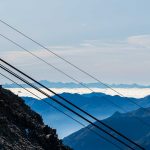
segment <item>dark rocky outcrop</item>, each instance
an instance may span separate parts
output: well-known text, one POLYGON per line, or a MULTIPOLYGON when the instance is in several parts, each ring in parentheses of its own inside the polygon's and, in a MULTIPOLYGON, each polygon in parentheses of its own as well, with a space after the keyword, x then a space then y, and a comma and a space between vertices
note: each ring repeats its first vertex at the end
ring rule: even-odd
POLYGON ((50 128, 46 125, 44 125, 43 121, 40 115, 31 110, 24 102, 23 100, 9 91, 4 89, 0 89, 0 150, 70 150, 70 148, 66 146, 64 146, 61 140, 59 140, 55 129, 50 128))

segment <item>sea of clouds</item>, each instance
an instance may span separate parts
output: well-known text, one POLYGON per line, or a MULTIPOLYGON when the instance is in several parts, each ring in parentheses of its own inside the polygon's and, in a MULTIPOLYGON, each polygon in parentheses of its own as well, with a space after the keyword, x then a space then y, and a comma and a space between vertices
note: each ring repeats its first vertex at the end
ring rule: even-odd
MULTIPOLYGON (((141 98, 145 97, 146 96, 150 95, 150 88, 114 88, 114 90, 118 92, 124 96, 126 97, 141 98)), ((65 88, 50 88, 54 91, 59 94, 64 93, 64 92, 67 93, 72 93, 85 94, 90 93, 92 92, 88 89, 84 88, 71 88, 73 89, 65 88)), ((37 98, 35 96, 25 90, 21 88, 9 88, 9 90, 10 90, 14 93, 20 96, 25 96, 37 98)), ((119 94, 110 89, 93 88, 91 89, 95 92, 97 92, 104 93, 108 95, 117 95, 119 94)), ((26 88, 29 90, 40 97, 41 99, 45 98, 45 95, 44 95, 40 93, 34 89, 30 88, 26 88)), ((53 94, 46 90, 41 88, 41 90, 42 90, 52 96, 53 94)))

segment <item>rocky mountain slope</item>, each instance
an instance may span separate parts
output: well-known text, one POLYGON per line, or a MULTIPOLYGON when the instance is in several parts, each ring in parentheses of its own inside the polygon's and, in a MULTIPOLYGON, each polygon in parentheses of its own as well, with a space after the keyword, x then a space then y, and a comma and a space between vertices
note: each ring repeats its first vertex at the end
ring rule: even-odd
POLYGON ((24 102, 23 100, 9 91, 4 89, 0 89, 0 150, 70 150, 70 148, 66 146, 64 146, 61 140, 59 140, 55 129, 49 128, 46 124, 45 126, 40 115, 31 110, 24 102))

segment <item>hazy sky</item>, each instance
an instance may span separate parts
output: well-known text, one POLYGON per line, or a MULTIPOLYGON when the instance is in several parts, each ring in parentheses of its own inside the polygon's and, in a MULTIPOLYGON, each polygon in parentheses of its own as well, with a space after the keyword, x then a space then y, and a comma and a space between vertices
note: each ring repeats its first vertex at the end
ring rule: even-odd
MULTIPOLYGON (((16 0, 0 0, 0 18, 10 24, 22 31, 63 57, 92 74, 104 82, 111 83, 130 83, 149 84, 150 68, 150 2, 149 0, 73 0, 28 0, 24 1, 16 0)), ((0 37, 0 56, 6 60, 39 80, 46 79, 52 81, 59 81, 68 82, 73 81, 63 75, 45 65, 22 50, 0 37)), ((74 69, 43 49, 29 41, 0 23, 0 34, 3 34, 22 45, 22 46, 56 66, 79 80, 83 82, 95 82, 93 80, 74 69)), ((0 82, 5 82, 7 81, 0 77, 0 82)))

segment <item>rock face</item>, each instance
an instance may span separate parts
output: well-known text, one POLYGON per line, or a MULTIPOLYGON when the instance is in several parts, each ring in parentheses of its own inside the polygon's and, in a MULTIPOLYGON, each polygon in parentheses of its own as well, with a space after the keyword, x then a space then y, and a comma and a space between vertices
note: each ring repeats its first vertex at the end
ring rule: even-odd
POLYGON ((40 115, 31 110, 24 102, 23 100, 9 91, 4 89, 0 89, 0 150, 72 150, 68 147, 63 145, 62 141, 58 139, 58 137, 56 133, 56 130, 48 127, 49 126, 44 125, 43 121, 40 115))

